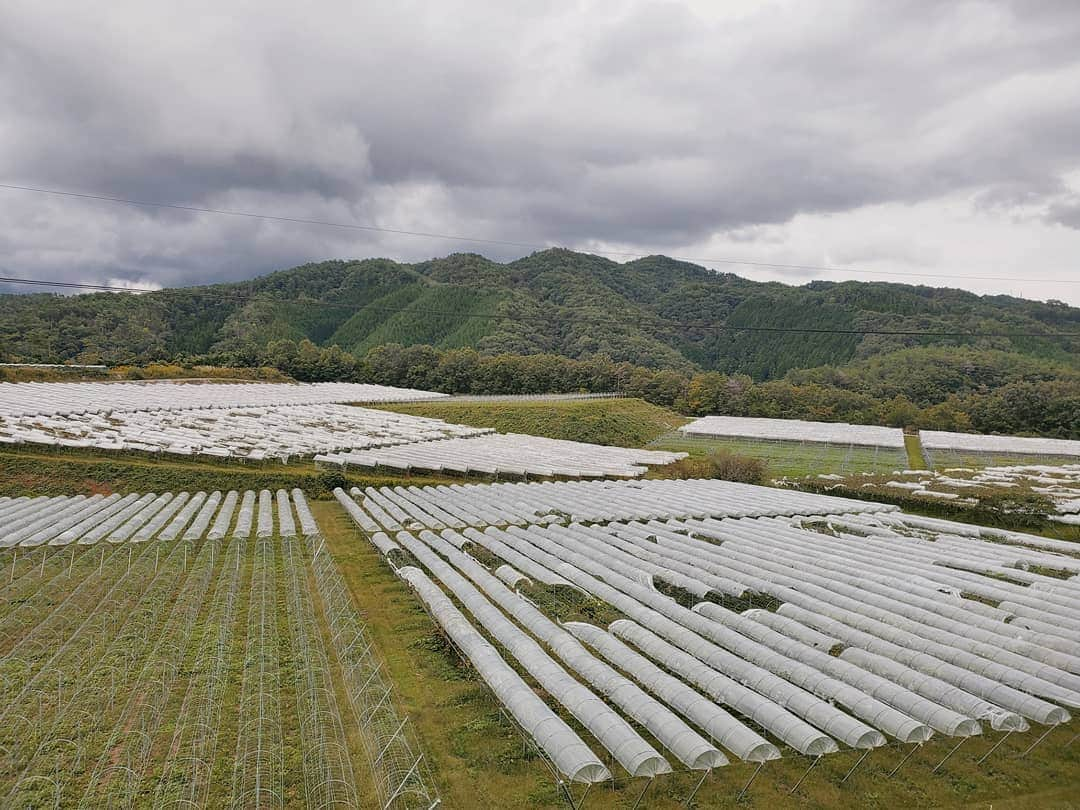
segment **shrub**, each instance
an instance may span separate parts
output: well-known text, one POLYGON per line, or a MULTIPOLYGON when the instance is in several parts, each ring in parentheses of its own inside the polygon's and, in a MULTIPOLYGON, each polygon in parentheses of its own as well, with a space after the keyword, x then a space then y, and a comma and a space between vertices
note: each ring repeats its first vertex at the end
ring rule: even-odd
POLYGON ((332 492, 334 489, 339 487, 344 489, 348 489, 348 480, 344 474, 340 471, 332 470, 321 471, 318 477, 320 484, 325 488, 327 492, 332 492))
POLYGON ((690 457, 679 461, 665 468, 668 477, 683 479, 690 478, 711 478, 753 484, 764 484, 767 478, 767 466, 764 460, 758 458, 725 451, 717 451, 704 456, 690 457))

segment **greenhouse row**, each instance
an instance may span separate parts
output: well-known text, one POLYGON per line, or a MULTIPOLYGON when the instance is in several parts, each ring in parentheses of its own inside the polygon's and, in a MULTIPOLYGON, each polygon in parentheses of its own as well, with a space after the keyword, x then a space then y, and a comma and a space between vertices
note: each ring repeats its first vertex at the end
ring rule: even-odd
POLYGON ((360 407, 328 404, 318 405, 255 406, 190 410, 146 410, 56 415, 34 415, 0 418, 0 443, 33 443, 51 446, 242 459, 256 461, 271 459, 286 462, 291 458, 346 449, 361 449, 490 433, 490 429, 451 424, 440 420, 360 407))
POLYGON ((306 405, 421 401, 446 397, 443 393, 370 384, 346 383, 300 383, 216 382, 172 380, 146 382, 0 383, 0 416, 44 414, 103 413, 126 411, 175 410, 231 407, 268 407, 288 405, 306 405))
POLYGON ((978 453, 994 453, 1049 456, 1080 456, 1080 441, 1061 439, 1034 437, 987 435, 928 430, 919 432, 923 447, 928 450, 947 450, 968 451, 978 453))
POLYGON ((295 488, 291 494, 283 490, 246 491, 144 494, 0 498, 0 548, 51 546, 79 544, 188 540, 282 536, 315 535, 317 528, 301 491, 295 488))
POLYGON ((394 530, 420 527, 434 529, 534 523, 563 523, 573 520, 592 522, 644 518, 786 515, 833 513, 899 511, 895 506, 864 501, 749 485, 714 479, 648 479, 637 481, 577 481, 366 488, 363 493, 363 507, 385 513, 386 527, 394 530))
POLYGON ((705 416, 681 427, 679 431, 690 437, 732 437, 778 441, 809 442, 904 449, 904 438, 902 429, 841 423, 749 417, 715 416, 705 416))
POLYGON ((470 474, 552 477, 636 477, 646 473, 649 465, 665 465, 684 458, 686 454, 605 446, 519 434, 496 434, 410 444, 371 450, 316 455, 315 461, 321 463, 371 468, 383 467, 401 471, 416 470, 470 474))
POLYGON ((868 503, 712 481, 650 481, 355 489, 335 495, 527 734, 567 780, 594 782, 608 779, 614 762, 630 775, 652 776, 676 768, 708 770, 734 758, 758 763, 792 752, 814 757, 847 748, 865 751, 894 742, 919 745, 937 734, 962 740, 990 729, 1014 733, 1066 723, 1080 703, 1080 560, 1066 542, 906 515, 868 503), (544 594, 552 590, 586 595, 604 607, 607 627, 548 613, 544 594), (589 733, 588 740, 561 722, 516 675, 519 667, 589 733), (647 740, 621 718, 649 731, 647 740), (785 509, 772 498, 795 501, 785 509))

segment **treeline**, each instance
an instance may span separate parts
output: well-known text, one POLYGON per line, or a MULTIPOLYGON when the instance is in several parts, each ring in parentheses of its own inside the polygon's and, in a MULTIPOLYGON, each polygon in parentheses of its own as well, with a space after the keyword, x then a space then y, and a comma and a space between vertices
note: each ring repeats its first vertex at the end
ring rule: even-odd
MULTIPOLYGON (((512 394, 616 391, 694 416, 713 414, 850 422, 930 429, 1080 438, 1080 373, 1058 365, 1024 360, 1021 367, 1013 354, 954 349, 920 349, 897 353, 894 364, 885 357, 838 368, 829 367, 790 373, 786 379, 756 382, 746 375, 652 369, 598 355, 581 361, 553 354, 482 354, 470 348, 442 350, 429 346, 382 345, 357 358, 336 346, 320 347, 308 341, 273 341, 262 356, 246 358, 251 365, 271 366, 300 381, 356 381, 434 390, 452 394, 512 394), (892 367, 903 369, 903 377, 883 371, 892 367)), ((236 364, 236 357, 203 356, 196 362, 236 364)), ((184 364, 195 364, 196 358, 184 358, 184 364)))
POLYGON ((648 368, 747 374, 757 381, 783 379, 790 371, 837 367, 906 349, 931 346, 999 351, 1078 366, 1080 308, 945 289, 873 282, 815 282, 801 287, 756 282, 657 255, 620 264, 598 256, 551 248, 503 265, 475 254, 458 254, 409 265, 378 258, 309 264, 237 283, 167 289, 135 296, 104 293, 70 296, 43 294, 2 296, 0 311, 0 360, 16 362, 66 362, 146 365, 188 355, 228 354, 227 366, 256 364, 274 341, 311 341, 319 347, 338 346, 358 358, 380 344, 430 345, 443 350, 471 347, 487 356, 552 354, 583 360, 598 355, 648 368))

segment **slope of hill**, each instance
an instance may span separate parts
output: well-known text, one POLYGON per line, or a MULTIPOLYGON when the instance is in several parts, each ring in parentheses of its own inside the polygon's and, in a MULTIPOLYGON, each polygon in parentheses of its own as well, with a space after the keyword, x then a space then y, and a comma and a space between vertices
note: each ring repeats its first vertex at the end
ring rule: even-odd
POLYGON ((359 353, 382 343, 428 344, 444 348, 474 346, 484 354, 545 352, 580 358, 597 354, 656 368, 699 369, 748 374, 759 380, 780 378, 792 370, 868 362, 872 357, 915 347, 960 345, 1080 368, 1080 339, 786 333, 761 331, 761 327, 932 332, 1080 332, 1080 310, 1063 304, 1034 302, 1002 296, 979 296, 958 290, 863 282, 816 282, 800 287, 755 282, 660 256, 620 264, 595 256, 553 248, 504 265, 474 254, 458 254, 412 265, 377 259, 310 264, 239 283, 164 290, 135 297, 104 293, 79 296, 7 295, 0 311, 0 357, 35 362, 100 359, 106 362, 143 362, 211 352, 231 356, 238 362, 259 356, 270 341, 305 339, 359 353))

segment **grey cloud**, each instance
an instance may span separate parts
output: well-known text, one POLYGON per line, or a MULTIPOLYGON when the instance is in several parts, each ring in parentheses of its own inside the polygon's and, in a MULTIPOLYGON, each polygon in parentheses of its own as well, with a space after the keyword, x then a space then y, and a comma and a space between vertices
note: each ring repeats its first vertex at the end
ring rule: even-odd
MULTIPOLYGON (((0 156, 6 181, 138 198, 540 243, 612 243, 673 251, 721 232, 743 241, 801 214, 840 213, 875 204, 920 202, 956 192, 972 192, 985 207, 1042 205, 1053 222, 1073 222, 1058 200, 1067 174, 1080 168, 1080 9, 1068 2, 765 3, 732 17, 710 17, 710 5, 617 0, 556 8, 532 2, 357 4, 340 1, 309 10, 283 3, 196 4, 179 20, 162 4, 10 3, 0 10, 0 156)), ((388 253, 410 260, 468 246, 70 201, 46 200, 0 190, 0 246, 30 270, 86 277, 154 278, 170 284, 232 279, 318 257, 388 253)), ((503 259, 514 251, 482 249, 503 259)))
POLYGON ((1070 228, 1080 230, 1080 195, 1074 194, 1053 203, 1048 209, 1047 216, 1048 221, 1070 228))

